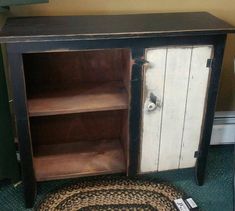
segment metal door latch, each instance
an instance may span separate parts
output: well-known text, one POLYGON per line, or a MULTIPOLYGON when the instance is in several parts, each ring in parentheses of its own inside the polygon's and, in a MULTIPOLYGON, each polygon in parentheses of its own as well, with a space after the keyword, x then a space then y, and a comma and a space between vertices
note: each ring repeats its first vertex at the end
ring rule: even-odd
POLYGON ((135 61, 135 63, 142 66, 142 65, 146 65, 147 64, 148 66, 149 63, 150 62, 142 58, 136 58, 135 61))
POLYGON ((161 107, 161 103, 159 99, 152 93, 150 93, 149 102, 148 100, 147 106, 147 110, 150 112, 155 110, 156 109, 161 107))

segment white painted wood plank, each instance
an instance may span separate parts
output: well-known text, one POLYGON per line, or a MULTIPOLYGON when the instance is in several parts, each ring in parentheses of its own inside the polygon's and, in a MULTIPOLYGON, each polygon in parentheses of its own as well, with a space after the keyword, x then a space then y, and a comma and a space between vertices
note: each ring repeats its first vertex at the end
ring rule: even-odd
POLYGON ((190 65, 192 48, 190 47, 177 47, 173 48, 168 48, 166 70, 166 76, 164 98, 162 125, 160 148, 159 162, 158 169, 160 171, 172 169, 177 169, 179 165, 179 160, 181 149, 182 133, 184 121, 184 117, 186 100, 188 81, 190 65))
POLYGON ((207 94, 207 90, 210 68, 206 67, 207 59, 211 58, 212 54, 212 46, 200 46, 198 47, 193 47, 190 73, 188 89, 186 110, 185 111, 185 120, 183 132, 182 146, 180 160, 179 168, 184 168, 193 167, 195 164, 196 158, 194 158, 194 154, 198 149, 199 144, 201 136, 201 130, 203 122, 204 111, 205 103, 205 99, 207 94))
POLYGON ((142 134, 141 153, 140 172, 149 172, 157 170, 158 162, 158 157, 160 136, 161 122, 162 109, 157 109, 153 111, 149 112, 147 110, 147 106, 149 102, 149 97, 151 92, 157 96, 161 101, 163 97, 163 92, 165 72, 165 65, 167 49, 165 48, 157 48, 155 49, 147 49, 145 54, 146 60, 150 62, 149 66, 145 68, 144 76, 144 94, 143 99, 142 122, 142 134))

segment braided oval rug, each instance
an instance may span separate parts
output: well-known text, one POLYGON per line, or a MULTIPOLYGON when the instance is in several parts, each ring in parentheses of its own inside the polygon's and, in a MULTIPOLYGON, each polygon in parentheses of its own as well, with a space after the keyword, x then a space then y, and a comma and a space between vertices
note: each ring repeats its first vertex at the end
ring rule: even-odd
POLYGON ((81 181, 58 190, 46 196, 44 200, 40 202, 36 209, 38 211, 90 211, 109 210, 111 211, 122 210, 139 211, 137 210, 156 211, 176 211, 172 200, 183 197, 184 194, 169 184, 143 180, 121 178, 115 179, 106 178, 104 179, 100 179, 89 181, 81 181))

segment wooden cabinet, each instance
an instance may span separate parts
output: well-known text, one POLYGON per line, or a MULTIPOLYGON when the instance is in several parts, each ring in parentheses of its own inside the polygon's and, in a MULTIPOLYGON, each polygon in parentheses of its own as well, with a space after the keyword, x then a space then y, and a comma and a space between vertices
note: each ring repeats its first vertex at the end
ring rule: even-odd
POLYGON ((170 14, 152 14, 104 16, 10 18, 0 33, 0 41, 6 45, 8 56, 9 69, 12 79, 15 113, 21 158, 22 176, 27 207, 32 207, 36 194, 37 182, 48 180, 115 173, 124 173, 129 176, 155 171, 194 167, 198 185, 203 183, 206 160, 210 138, 217 92, 226 34, 234 31, 234 27, 207 13, 174 13, 170 14))

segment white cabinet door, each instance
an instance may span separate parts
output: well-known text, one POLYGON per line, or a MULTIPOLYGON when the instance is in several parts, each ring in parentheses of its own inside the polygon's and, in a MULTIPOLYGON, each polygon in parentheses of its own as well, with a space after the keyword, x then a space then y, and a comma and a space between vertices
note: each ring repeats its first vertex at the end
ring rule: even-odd
POLYGON ((210 67, 208 67, 208 59, 212 59, 213 53, 213 46, 175 46, 173 47, 166 47, 146 49, 145 58, 149 63, 144 70, 142 118, 141 143, 140 166, 140 173, 147 172, 193 167, 195 164, 194 152, 198 150, 203 122, 208 83, 210 75, 210 67))

